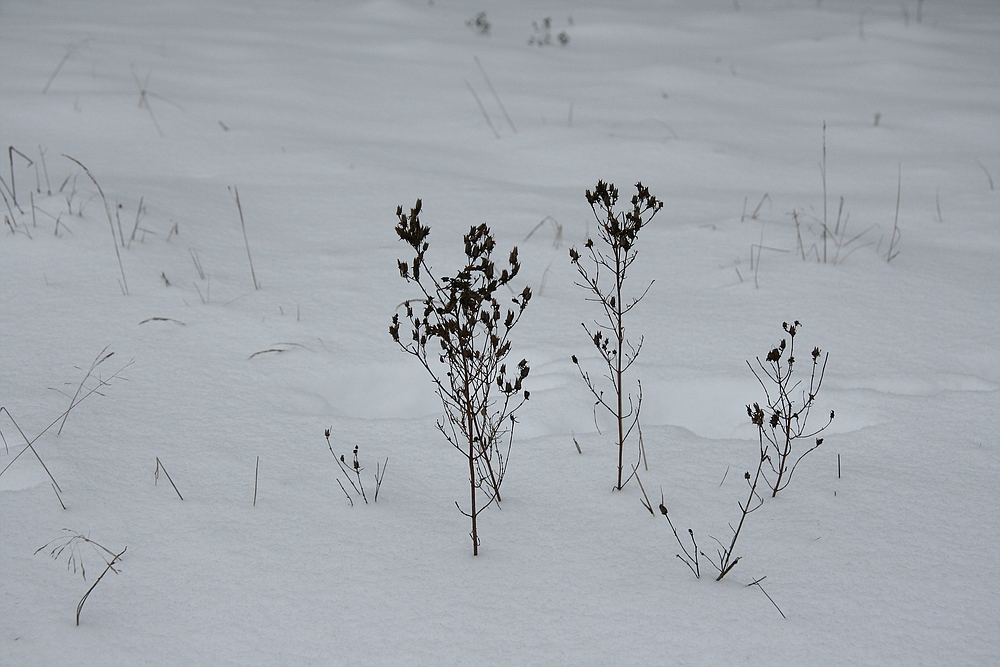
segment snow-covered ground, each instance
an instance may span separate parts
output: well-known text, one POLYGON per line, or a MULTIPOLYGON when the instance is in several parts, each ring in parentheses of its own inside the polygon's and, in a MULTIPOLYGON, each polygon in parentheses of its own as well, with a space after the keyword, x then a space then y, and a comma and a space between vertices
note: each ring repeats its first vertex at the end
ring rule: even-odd
POLYGON ((444 0, 91 2, 6 0, 0 3, 0 135, 5 218, 0 243, 0 407, 0 546, 0 664, 397 664, 984 665, 1000 663, 1000 261, 1000 4, 982 1, 521 1, 482 5, 444 0), (629 323, 646 340, 632 378, 642 379, 647 492, 707 546, 729 536, 758 446, 744 405, 764 398, 746 363, 780 340, 782 321, 801 320, 800 345, 831 353, 818 409, 838 412, 822 446, 803 461, 790 488, 749 517, 736 550, 744 558, 723 582, 690 576, 665 521, 642 508, 636 483, 612 493, 616 456, 608 429, 599 434, 571 353, 592 365, 596 354, 579 324, 598 315, 574 282, 567 251, 596 229, 583 192, 602 178, 628 194, 639 179, 666 205, 642 236, 631 285, 654 284, 629 323), (434 267, 453 272, 469 225, 490 223, 502 252, 516 244, 534 297, 514 334, 514 356, 529 358, 531 399, 520 415, 502 504, 480 515, 481 556, 472 557, 467 521, 453 506, 468 493, 462 460, 434 428, 441 409, 421 368, 394 345, 386 330, 398 303, 414 295, 395 267, 407 250, 393 232, 396 205, 409 206, 422 197, 434 267), (74 530, 124 556, 92 592, 75 627, 75 605, 105 567, 98 552, 82 550, 87 579, 36 549, 67 533, 74 530), (357 446, 367 474, 389 457, 377 504, 348 503, 322 433, 344 454, 357 446), (102 349, 115 353, 92 372, 109 382, 33 443, 62 493, 18 434, 9 413, 30 440, 63 413, 102 349), (822 257, 824 140, 827 218, 842 225, 822 257), (546 17, 569 44, 532 45, 546 17), (485 9, 489 35, 465 24, 485 9), (154 473, 158 458, 185 499, 154 473), (766 575, 763 585, 787 619, 750 582, 766 575), (81 164, 103 189, 114 224, 81 164), (232 188, 240 191, 245 240, 232 188))

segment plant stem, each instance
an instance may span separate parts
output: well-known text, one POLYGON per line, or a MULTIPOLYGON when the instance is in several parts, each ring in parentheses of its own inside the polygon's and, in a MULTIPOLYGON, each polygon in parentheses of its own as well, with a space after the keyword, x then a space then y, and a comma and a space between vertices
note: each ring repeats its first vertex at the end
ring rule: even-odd
POLYGON ((475 466, 475 449, 473 431, 473 416, 471 412, 467 411, 466 415, 468 430, 469 447, 468 456, 470 488, 470 498, 472 529, 473 555, 478 557, 478 544, 476 499, 476 488, 475 481, 476 477, 475 466))
POLYGON ((85 603, 91 593, 109 570, 113 570, 114 565, 121 557, 127 549, 127 546, 123 550, 114 556, 100 576, 95 581, 93 585, 88 589, 79 602, 76 611, 76 625, 80 626, 80 617, 84 603, 85 603))

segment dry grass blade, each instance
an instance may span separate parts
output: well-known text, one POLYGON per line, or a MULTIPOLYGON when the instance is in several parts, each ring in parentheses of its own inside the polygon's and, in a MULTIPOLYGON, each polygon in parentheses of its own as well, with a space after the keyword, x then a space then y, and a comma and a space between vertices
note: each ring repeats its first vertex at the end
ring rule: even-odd
POLYGON ((16 186, 13 165, 13 157, 15 153, 26 161, 28 167, 32 166, 34 162, 20 151, 15 148, 11 145, 8 149, 11 182, 10 191, 14 205, 23 215, 23 211, 17 202, 16 193, 16 186))
POLYGON ((110 381, 120 377, 120 373, 134 362, 131 360, 107 379, 97 378, 98 384, 94 387, 90 388, 81 396, 77 396, 71 404, 69 408, 58 416, 47 426, 33 438, 29 439, 14 419, 7 407, 0 407, 0 412, 5 412, 25 442, 25 446, 0 472, 1 477, 26 451, 31 450, 45 470, 57 492, 63 491, 34 447, 34 443, 46 432, 66 417, 68 413, 94 393, 100 394, 99 389, 110 385, 110 381))
POLYGON ((255 508, 256 503, 258 487, 259 461, 261 457, 257 456, 256 458, 255 471, 254 490, 253 501, 253 505, 255 508))
POLYGON ((158 471, 162 469, 166 477, 181 501, 185 500, 184 499, 172 479, 167 470, 158 457, 155 458, 156 464, 156 468, 154 472, 154 486, 158 478, 158 471))
POLYGON ((140 197, 140 200, 137 209, 134 226, 125 249, 129 249, 139 228, 140 219, 144 210, 143 205, 144 201, 144 197, 140 197))
POLYGON ((257 351, 250 355, 247 360, 250 360, 259 355, 271 353, 278 353, 278 354, 290 351, 293 349, 300 348, 311 351, 309 347, 296 343, 278 343, 273 347, 257 351), (276 347, 278 346, 285 346, 283 347, 276 347))
POLYGON ((787 619, 787 618, 783 612, 773 599, 763 588, 760 584, 760 582, 767 578, 766 576, 753 581, 746 585, 747 587, 754 586, 758 587, 761 591, 778 611, 782 618, 787 619))
POLYGON ((125 295, 129 294, 127 282, 122 262, 117 240, 115 239, 114 222, 109 205, 101 187, 94 176, 84 164, 78 160, 64 153, 63 156, 80 166, 97 188, 104 204, 105 210, 109 223, 112 238, 122 278, 122 288, 125 295))
POLYGON ((183 326, 187 325, 183 322, 179 321, 175 319, 162 317, 152 317, 144 320, 139 323, 141 325, 150 322, 173 322, 178 325, 183 326))
POLYGON ((483 116, 496 139, 500 139, 501 136, 495 127, 478 95, 466 78, 465 83, 473 96, 483 116))
POLYGON ((259 282, 257 281, 250 251, 246 228, 237 186, 233 185, 229 190, 233 196, 238 209, 248 260, 250 267, 253 284, 255 290, 259 290, 260 286, 259 282))
MULTIPOLYGON (((33 439, 29 440, 6 407, 0 407, 0 412, 5 412, 10 420, 26 443, 26 447, 20 451, 0 472, 1 477, 19 457, 26 451, 30 449, 43 468, 50 479, 58 497, 58 493, 62 490, 33 445, 34 441, 42 434, 40 434, 33 439)), ((60 419, 58 418, 44 430, 46 431, 60 419)), ((6 439, 2 438, 6 447, 6 439)), ((61 498, 59 498, 61 505, 62 503, 61 498)), ((0 432, 1 437, 3 432, 0 432)))
MULTIPOLYGON (((896 202, 894 224, 890 240, 889 249, 887 255, 887 263, 891 262, 900 252, 894 248, 901 237, 901 233, 898 226, 901 195, 901 163, 898 168, 898 174, 897 197, 896 202)), ((992 182, 991 187, 992 190, 992 182)))
POLYGON ((37 554, 45 550, 49 550, 48 555, 55 560, 59 560, 66 553, 67 570, 72 569, 73 573, 79 572, 86 582, 86 565, 84 559, 84 548, 89 546, 105 562, 105 568, 81 598, 76 608, 76 625, 79 626, 82 608, 92 592, 109 571, 118 573, 114 566, 127 550, 127 546, 117 554, 87 536, 64 528, 64 532, 69 533, 53 540, 42 546, 33 553, 37 554))
POLYGON ((112 571, 117 574, 119 570, 115 570, 114 565, 127 550, 127 546, 122 551, 117 554, 115 554, 111 561, 107 563, 107 566, 100 576, 96 579, 94 583, 84 594, 78 604, 76 610, 76 625, 79 627, 82 608, 89 596, 107 573, 108 571, 112 571))
POLYGON ((79 47, 85 44, 90 38, 81 41, 68 47, 66 52, 50 76, 42 90, 42 94, 45 94, 67 61, 79 47))
POLYGON ((70 407, 64 414, 62 423, 57 431, 57 435, 61 435, 63 429, 70 410, 74 407, 81 392, 87 380, 98 366, 112 356, 114 352, 106 353, 109 346, 105 346, 99 354, 95 358, 83 379, 78 386, 76 392, 71 400, 70 407))
POLYGON ((477 55, 473 57, 483 76, 488 88, 498 105, 507 123, 516 135, 517 130, 513 123, 491 81, 477 55))
POLYGON ((978 165, 987 177, 991 191, 995 191, 994 182, 992 176, 988 169, 986 167, 981 161, 977 160, 978 165))

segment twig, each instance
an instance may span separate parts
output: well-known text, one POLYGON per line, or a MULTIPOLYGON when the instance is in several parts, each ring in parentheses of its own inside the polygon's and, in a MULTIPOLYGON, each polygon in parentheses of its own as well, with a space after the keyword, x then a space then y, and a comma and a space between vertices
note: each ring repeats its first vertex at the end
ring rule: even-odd
POLYGON ((186 326, 185 323, 171 318, 159 317, 152 317, 147 319, 140 322, 140 325, 150 322, 173 322, 181 326, 186 326))
POLYGON ((113 571, 117 574, 118 572, 113 566, 127 550, 127 546, 123 550, 114 556, 100 576, 96 579, 94 583, 86 592, 81 599, 77 606, 76 613, 76 625, 79 626, 80 622, 80 615, 84 604, 93 590, 109 570, 113 571))
POLYGON ((143 205, 144 197, 140 197, 140 201, 137 208, 135 223, 126 247, 126 249, 129 249, 139 227, 140 218, 143 211, 143 205))
POLYGON ((44 156, 45 152, 39 144, 38 147, 44 175, 45 175, 47 187, 47 197, 52 195, 50 183, 44 156))
POLYGON ((28 162, 28 167, 32 166, 34 162, 20 151, 15 148, 11 145, 8 149, 10 167, 11 185, 11 193, 14 204, 23 215, 23 211, 18 204, 16 197, 16 186, 13 168, 13 154, 15 153, 28 162))
POLYGON ((887 264, 900 253, 899 251, 893 252, 896 242, 901 236, 898 226, 899 211, 901 195, 901 162, 898 166, 898 174, 897 197, 895 213, 894 226, 890 240, 890 244, 887 256, 887 264))
POLYGON ((748 587, 753 586, 757 586, 779 612, 784 619, 787 619, 783 612, 773 599, 763 588, 760 584, 760 582, 767 578, 764 576, 746 585, 748 587))
POLYGON ((688 552, 669 516, 668 511, 664 503, 662 488, 661 491, 661 502, 659 506, 659 511, 667 521, 675 537, 675 539, 685 555, 675 554, 677 558, 683 562, 692 572, 695 575, 696 579, 700 579, 700 573, 699 552, 694 535, 693 530, 689 528, 688 533, 693 545, 692 551, 688 552))
MULTIPOLYGON (((49 425, 33 438, 29 440, 8 409, 0 405, 0 412, 5 412, 10 420, 26 443, 25 447, 0 471, 1 477, 22 454, 30 449, 49 477, 61 505, 66 509, 59 494, 62 490, 47 466, 34 447, 34 442, 62 419, 64 421, 69 412, 80 403, 94 393, 98 393, 98 388, 109 385, 108 381, 98 378, 98 387, 91 388, 84 396, 74 399, 69 408, 53 420, 49 425)), ((112 375, 110 379, 117 377, 120 372, 133 362, 131 362, 112 375)), ((4 442, 5 448, 9 454, 5 437, 0 433, 0 438, 4 442)))
POLYGON ((546 216, 535 226, 523 240, 523 242, 527 242, 535 232, 543 226, 546 222, 550 222, 552 225, 554 230, 555 236, 553 243, 554 247, 558 248, 562 237, 562 225, 551 216, 546 216))
POLYGON ((57 435, 61 435, 62 430, 68 417, 69 412, 76 403, 85 383, 93 372, 95 368, 112 356, 114 352, 105 354, 109 346, 105 346, 95 358, 83 379, 78 386, 76 392, 71 400, 70 407, 64 414, 62 423, 57 431, 57 435))
POLYGON ((761 208, 764 202, 770 200, 769 194, 765 192, 761 199, 751 215, 750 214, 750 219, 757 220, 761 208))
MULTIPOLYGON (((636 427, 638 432, 639 450, 646 471, 649 471, 648 462, 644 445, 643 432, 642 434, 641 426, 637 420, 636 427)), ((640 394, 641 392, 641 383, 640 385, 640 394)))
POLYGON ((191 256, 196 269, 199 275, 200 279, 204 280, 206 277, 201 265, 199 257, 195 248, 189 248, 189 253, 191 256))
POLYGON ((132 67, 132 74, 140 94, 138 105, 139 108, 145 108, 148 112, 156 130, 161 137, 165 136, 158 123, 149 102, 149 98, 154 97, 174 106, 183 111, 181 106, 172 101, 154 93, 148 92, 148 84, 151 74, 151 70, 147 72, 147 75, 144 82, 140 82, 135 70, 134 64, 132 67))
POLYGON ((255 507, 257 495, 258 485, 259 460, 259 456, 256 457, 255 474, 254 492, 253 501, 253 506, 255 507))
MULTIPOLYGON (((91 395, 98 392, 99 388, 109 385, 109 381, 98 378, 98 386, 92 388, 85 394, 77 400, 64 412, 57 417, 44 429, 33 438, 29 440, 6 407, 0 406, 0 411, 7 413, 8 417, 25 441, 26 445, 0 472, 0 477, 25 452, 30 449, 39 461, 55 486, 61 491, 60 487, 33 446, 34 442, 62 419, 70 411, 91 395)), ((127 367, 132 364, 132 360, 110 377, 109 380, 117 377, 127 367)))
POLYGON ((640 488, 643 495, 643 500, 640 501, 643 506, 649 511, 651 515, 655 516, 655 513, 652 507, 651 502, 648 497, 642 484, 641 479, 636 471, 633 471, 640 488))
POLYGON ((55 69, 50 76, 41 93, 45 94, 56 77, 64 65, 76 50, 80 46, 90 40, 87 38, 76 44, 71 44, 55 69))
MULTIPOLYGON (((153 111, 146 98, 147 91, 139 81, 134 69, 134 67, 132 73, 139 90, 140 95, 138 107, 146 109, 151 119, 158 134, 162 138, 165 136, 156 119, 153 111)), ((148 86, 148 82, 151 72, 147 74, 146 83, 148 86)))
MULTIPOLYGON (((981 161, 977 160, 977 163, 987 177, 989 182, 990 190, 993 191, 995 190, 993 181, 992 177, 990 173, 986 167, 981 161)), ((12 178, 13 181, 13 175, 12 178)))
POLYGON ((2 197, 6 206, 10 216, 8 224, 13 232, 16 232, 16 227, 15 229, 14 224, 18 218, 14 215, 7 197, 0 189, 0 197, 2 197))
POLYGON ((78 160, 64 153, 63 156, 79 165, 95 185, 103 201, 110 228, 114 246, 122 278, 122 283, 123 291, 125 295, 129 294, 127 283, 119 249, 118 243, 115 239, 114 224, 109 206, 106 198, 101 187, 94 176, 85 165, 78 160))
MULTIPOLYGON (((30 449, 45 470, 55 488, 61 492, 61 488, 38 453, 33 446, 34 442, 68 414, 77 405, 94 393, 98 393, 98 388, 109 385, 109 383, 99 378, 97 387, 92 388, 83 396, 70 405, 68 409, 53 420, 49 425, 33 438, 29 440, 6 407, 0 406, 0 412, 5 412, 26 443, 25 447, 0 471, 1 477, 22 454, 30 449)), ((109 379, 115 378, 126 367, 132 364, 131 360, 127 365, 115 373, 109 379)), ((6 444, 5 437, 2 441, 6 444)))
POLYGON ((378 493, 386 470, 388 461, 388 456, 385 461, 381 466, 381 471, 377 462, 377 466, 375 476, 376 484, 373 502, 377 502, 378 493))
POLYGON ((200 289, 196 283, 192 283, 198 293, 201 300, 203 304, 209 303, 210 299, 210 276, 207 282, 206 294, 202 294, 200 289))
POLYGON ((479 59, 478 56, 474 56, 474 59, 483 76, 490 91, 502 112, 504 117, 514 133, 516 134, 517 130, 506 110, 491 81, 479 59))
POLYGON ((233 195, 238 208, 242 230, 245 242, 247 254, 254 286, 255 290, 259 290, 259 284, 256 278, 248 241, 243 214, 238 193, 238 189, 235 185, 229 190, 233 195))
POLYGON ((179 498, 183 501, 183 497, 177 488, 165 467, 162 463, 158 457, 156 457, 156 469, 154 472, 154 486, 158 477, 158 472, 162 469, 171 485, 177 494, 179 498))
POLYGON ((62 499, 58 489, 57 489, 55 484, 53 483, 51 486, 63 510, 66 510, 67 508, 62 499))
POLYGON ((258 351, 250 355, 247 360, 249 360, 259 355, 267 353, 281 353, 289 351, 293 348, 302 348, 308 350, 310 349, 302 344, 294 343, 278 343, 274 345, 283 345, 287 347, 282 348, 274 347, 258 351))
POLYGON ((827 243, 828 231, 827 208, 827 160, 826 137, 826 122, 824 119, 823 124, 822 159, 821 171, 823 188, 823 262, 825 264, 827 260, 827 243))
POLYGON ((501 135, 497 131, 479 97, 467 79, 464 79, 465 83, 472 94, 483 116, 496 139, 500 139, 501 135))
POLYGON ((341 482, 338 477, 337 481, 340 486, 340 487, 345 494, 349 501, 352 508, 354 505, 353 500, 346 490, 343 486, 342 482, 341 482))

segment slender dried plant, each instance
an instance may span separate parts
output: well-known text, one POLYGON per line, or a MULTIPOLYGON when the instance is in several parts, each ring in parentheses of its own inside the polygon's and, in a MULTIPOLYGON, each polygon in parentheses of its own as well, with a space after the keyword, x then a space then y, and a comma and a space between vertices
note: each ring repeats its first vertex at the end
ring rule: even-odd
POLYGON ((795 353, 795 338, 801 323, 795 320, 793 324, 783 323, 783 329, 789 336, 769 351, 764 361, 757 357, 755 366, 748 361, 748 365, 765 392, 767 410, 770 414, 768 419, 758 424, 762 437, 767 443, 771 473, 765 480, 774 497, 788 485, 799 462, 823 443, 823 438, 816 437, 831 424, 835 414, 831 409, 827 422, 817 429, 810 430, 807 423, 824 379, 829 353, 824 355, 818 346, 811 351, 812 364, 808 387, 802 388, 801 382, 793 379, 793 370, 796 362, 795 353), (816 438, 811 447, 800 453, 796 446, 797 441, 816 438), (800 391, 801 395, 796 399, 796 393, 800 391))
POLYGON ((92 592, 108 572, 120 573, 115 566, 121 559, 128 547, 116 553, 84 535, 68 529, 62 529, 68 534, 55 539, 36 550, 35 554, 47 550, 50 557, 57 561, 65 555, 68 570, 81 574, 82 578, 86 581, 86 566, 84 560, 85 547, 89 546, 91 551, 100 557, 105 566, 101 573, 80 599, 76 608, 76 625, 80 626, 80 616, 84 605, 92 592))
MULTIPOLYGON (((360 462, 358 455, 360 446, 355 446, 353 452, 353 460, 347 460, 344 454, 338 455, 334 450, 330 439, 331 429, 327 428, 324 432, 329 451, 334 458, 340 470, 344 475, 356 496, 360 496, 366 505, 369 501, 365 490, 361 473, 366 469, 360 462)), ((384 462, 377 462, 374 477, 375 482, 373 502, 377 502, 378 496, 388 462, 388 456, 384 462)), ((338 477, 338 483, 347 497, 352 507, 354 506, 354 501, 338 477)))
MULTIPOLYGON (((660 512, 666 519, 681 550, 676 556, 689 568, 697 579, 701 576, 700 555, 718 571, 716 581, 722 580, 740 562, 741 556, 735 556, 736 544, 749 515, 762 507, 766 489, 770 489, 772 498, 787 487, 797 466, 803 458, 822 444, 824 439, 815 437, 828 427, 834 418, 834 412, 830 411, 829 418, 819 429, 809 430, 807 422, 824 378, 828 357, 817 346, 811 351, 812 365, 808 387, 803 389, 802 383, 793 379, 795 340, 801 322, 785 323, 781 326, 788 336, 772 348, 764 360, 756 357, 756 367, 748 361, 748 365, 765 392, 766 400, 764 408, 757 402, 746 406, 748 416, 758 432, 758 452, 756 472, 745 471, 744 476, 748 489, 747 499, 739 504, 741 515, 737 525, 729 524, 732 535, 727 544, 711 535, 718 546, 714 555, 707 554, 698 548, 693 529, 688 529, 691 546, 690 550, 676 529, 661 496, 660 512), (795 445, 799 439, 814 439, 814 443, 804 451, 795 445), (795 396, 800 390, 801 398, 796 400, 795 396)), ((643 504, 652 514, 652 507, 647 497, 643 504)), ((784 615, 768 594, 769 601, 784 615)), ((762 578, 748 584, 758 586, 762 578)))
POLYGON ((588 300, 600 304, 603 316, 592 325, 582 324, 608 371, 602 376, 611 383, 613 397, 607 398, 595 379, 581 367, 576 355, 571 356, 594 399, 595 423, 598 405, 612 415, 617 429, 617 444, 618 455, 616 489, 621 490, 631 477, 623 477, 625 443, 634 431, 638 432, 642 395, 641 382, 634 397, 626 387, 625 375, 639 355, 644 340, 641 336, 636 344, 626 338, 625 316, 640 302, 652 285, 652 281, 638 297, 630 298, 625 294, 626 272, 636 259, 638 234, 664 205, 641 182, 636 184, 636 194, 631 198, 632 210, 615 212, 619 190, 613 185, 599 181, 594 190, 585 194, 597 221, 600 247, 589 237, 585 245, 586 259, 574 246, 569 249, 570 258, 581 278, 576 284, 589 292, 588 300))
POLYGON ((421 296, 402 303, 403 317, 394 313, 389 333, 403 351, 415 357, 431 377, 446 414, 436 425, 448 442, 466 458, 471 499, 467 510, 456 504, 462 513, 472 520, 473 555, 479 555, 478 515, 493 502, 501 502, 500 490, 506 470, 517 412, 530 395, 521 385, 530 371, 525 358, 509 371, 505 362, 511 350, 510 333, 521 317, 532 295, 528 287, 511 299, 513 306, 501 307, 499 290, 508 287, 520 270, 516 246, 510 253, 506 268, 498 269, 491 256, 496 244, 487 225, 472 226, 464 238, 466 265, 452 277, 435 277, 426 259, 430 229, 419 221, 422 203, 419 199, 408 215, 398 206, 396 233, 416 254, 410 262, 398 261, 400 276, 420 289, 421 296), (403 318, 409 323, 410 335, 399 333, 403 318), (478 502, 480 493, 486 502, 478 502))

